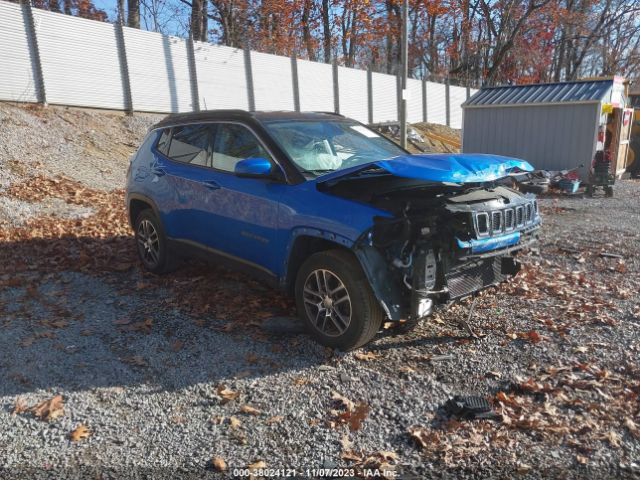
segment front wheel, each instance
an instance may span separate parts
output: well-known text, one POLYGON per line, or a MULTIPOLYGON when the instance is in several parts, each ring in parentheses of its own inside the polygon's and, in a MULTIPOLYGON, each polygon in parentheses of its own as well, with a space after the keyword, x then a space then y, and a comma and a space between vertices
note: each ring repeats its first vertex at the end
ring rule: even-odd
POLYGON ((312 255, 304 263, 297 274, 295 292, 297 309, 310 334, 321 344, 342 350, 349 350, 360 347, 370 341, 379 330, 384 319, 384 314, 356 258, 350 252, 339 250, 331 250, 312 255))

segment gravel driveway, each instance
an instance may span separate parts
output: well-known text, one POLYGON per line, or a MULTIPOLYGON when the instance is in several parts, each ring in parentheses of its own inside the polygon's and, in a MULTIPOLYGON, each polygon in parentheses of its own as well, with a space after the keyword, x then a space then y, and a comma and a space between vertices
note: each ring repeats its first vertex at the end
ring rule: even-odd
POLYGON ((471 324, 483 337, 473 341, 458 324, 470 307, 466 302, 439 313, 407 335, 387 329, 365 349, 345 354, 319 347, 298 330, 291 300, 241 275, 210 266, 189 263, 173 274, 160 278, 143 273, 136 260, 119 189, 131 149, 105 154, 112 136, 125 136, 123 144, 135 144, 155 117, 132 117, 54 108, 42 111, 4 105, 0 107, 0 165, 3 169, 0 197, 0 478, 23 478, 39 472, 48 478, 78 475, 95 478, 190 475, 194 477, 232 477, 235 468, 294 468, 307 477, 306 469, 343 467, 361 476, 372 468, 406 478, 637 478, 640 473, 640 309, 637 296, 640 289, 640 182, 619 181, 613 199, 552 197, 541 200, 545 223, 539 247, 523 256, 524 272, 512 282, 481 294, 471 324), (479 395, 490 399, 498 420, 450 419, 441 406, 454 395, 479 395), (105 130, 84 134, 86 122, 103 125, 105 130), (26 141, 23 151, 40 152, 21 163, 19 146, 26 141), (25 129, 49 135, 33 144, 25 129), (69 138, 63 146, 54 143, 63 130, 69 138), (96 170, 105 158, 111 174, 96 170))

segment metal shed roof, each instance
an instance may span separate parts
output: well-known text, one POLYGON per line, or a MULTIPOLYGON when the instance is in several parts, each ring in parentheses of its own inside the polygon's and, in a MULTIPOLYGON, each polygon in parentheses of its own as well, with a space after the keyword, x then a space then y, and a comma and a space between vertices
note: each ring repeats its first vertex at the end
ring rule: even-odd
POLYGON ((463 103, 462 107, 504 106, 542 104, 577 103, 600 102, 608 95, 613 85, 613 80, 595 80, 593 81, 583 81, 556 83, 523 85, 488 87, 484 87, 463 103))

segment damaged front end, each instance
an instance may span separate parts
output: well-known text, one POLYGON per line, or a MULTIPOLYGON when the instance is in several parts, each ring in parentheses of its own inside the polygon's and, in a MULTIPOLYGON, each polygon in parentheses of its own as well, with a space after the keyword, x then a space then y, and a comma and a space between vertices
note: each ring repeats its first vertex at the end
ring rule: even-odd
MULTIPOLYGON (((319 184, 318 188, 332 194, 369 204, 389 214, 374 217, 372 228, 363 234, 354 247, 377 297, 391 320, 416 320, 430 314, 435 306, 458 300, 497 284, 516 274, 521 267, 515 258, 516 253, 534 241, 541 222, 535 197, 522 194, 500 183, 505 176, 495 170, 484 176, 476 164, 469 182, 460 176, 460 167, 456 171, 456 181, 450 181, 440 170, 437 174, 442 180, 434 181, 428 169, 414 170, 411 179, 406 169, 402 178, 393 169, 376 164, 370 168, 319 184)), ((458 155, 456 159, 471 162, 470 156, 458 155)))

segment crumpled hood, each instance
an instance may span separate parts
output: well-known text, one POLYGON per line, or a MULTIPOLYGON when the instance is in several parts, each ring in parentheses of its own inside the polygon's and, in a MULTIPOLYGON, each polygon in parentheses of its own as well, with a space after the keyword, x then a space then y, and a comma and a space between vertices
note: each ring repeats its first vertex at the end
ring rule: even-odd
POLYGON ((395 176, 437 182, 464 183, 479 183, 492 181, 502 178, 519 171, 532 171, 533 167, 526 161, 509 157, 487 154, 416 154, 395 157, 385 160, 372 162, 325 174, 317 179, 317 183, 324 183, 335 179, 347 177, 371 168, 380 168, 395 176))

